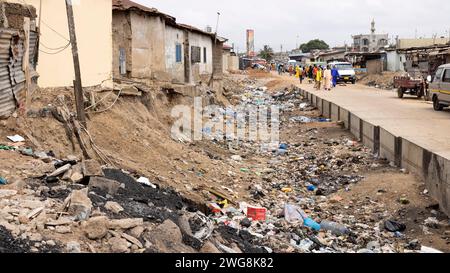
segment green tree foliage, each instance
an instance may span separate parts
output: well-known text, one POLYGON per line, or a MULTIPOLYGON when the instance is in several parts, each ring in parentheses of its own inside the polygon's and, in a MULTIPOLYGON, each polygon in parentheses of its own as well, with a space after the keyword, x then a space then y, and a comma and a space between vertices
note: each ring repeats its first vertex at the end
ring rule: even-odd
POLYGON ((322 50, 329 49, 329 45, 325 42, 323 40, 315 39, 316 40, 312 40, 305 44, 300 45, 300 50, 301 48, 302 52, 307 53, 311 52, 311 50, 313 50, 317 49, 322 50))
POLYGON ((260 52, 258 55, 260 58, 265 59, 265 60, 270 62, 273 59, 274 53, 273 49, 269 46, 268 45, 264 45, 264 47, 260 52))

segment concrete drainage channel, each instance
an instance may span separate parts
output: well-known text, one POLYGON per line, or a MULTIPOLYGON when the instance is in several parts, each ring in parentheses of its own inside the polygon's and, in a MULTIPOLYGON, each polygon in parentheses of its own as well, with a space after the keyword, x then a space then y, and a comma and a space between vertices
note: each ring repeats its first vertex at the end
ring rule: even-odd
POLYGON ((450 163, 449 159, 440 156, 400 136, 396 136, 380 126, 375 125, 362 119, 350 111, 305 90, 300 89, 301 95, 309 100, 311 104, 318 108, 322 116, 336 122, 341 121, 348 130, 366 146, 382 158, 386 158, 397 166, 417 175, 423 179, 431 196, 439 202, 441 210, 448 216, 450 216, 450 163))

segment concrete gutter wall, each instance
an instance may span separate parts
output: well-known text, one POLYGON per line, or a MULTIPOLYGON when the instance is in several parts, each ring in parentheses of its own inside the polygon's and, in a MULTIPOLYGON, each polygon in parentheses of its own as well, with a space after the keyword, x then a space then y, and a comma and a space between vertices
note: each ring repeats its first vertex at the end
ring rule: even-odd
POLYGON ((317 107, 322 115, 335 121, 343 121, 346 129, 350 130, 353 135, 362 141, 364 145, 368 147, 381 158, 385 158, 397 166, 417 175, 423 179, 430 194, 435 200, 439 202, 441 210, 448 215, 450 215, 450 160, 427 150, 412 142, 399 136, 393 134, 383 128, 366 121, 360 118, 350 111, 323 99, 305 90, 301 90, 301 94, 310 101, 312 105, 317 107))

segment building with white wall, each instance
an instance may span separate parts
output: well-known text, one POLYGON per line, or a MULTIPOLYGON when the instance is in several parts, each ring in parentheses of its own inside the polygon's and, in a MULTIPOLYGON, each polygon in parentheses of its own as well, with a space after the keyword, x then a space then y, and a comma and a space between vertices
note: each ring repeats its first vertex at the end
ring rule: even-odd
MULTIPOLYGON (((81 70, 82 82, 84 86, 93 86, 102 84, 105 81, 111 80, 112 76, 112 11, 111 13, 112 0, 73 0, 74 17, 75 21, 81 70)), ((40 31, 40 47, 37 69, 39 75, 38 84, 41 87, 49 87, 72 86, 74 78, 73 62, 71 48, 69 44, 69 36, 66 6, 64 0, 9 0, 6 2, 11 2, 32 5, 36 10, 37 16, 42 15, 36 20, 40 31)))
POLYGON ((113 0, 113 64, 114 78, 129 78, 155 80, 176 83, 196 84, 202 82, 209 81, 210 77, 220 78, 223 73, 222 64, 222 47, 225 40, 212 33, 206 32, 191 26, 177 23, 175 17, 162 13, 155 9, 138 4, 128 0, 113 0), (214 53, 220 49, 220 54, 214 53))

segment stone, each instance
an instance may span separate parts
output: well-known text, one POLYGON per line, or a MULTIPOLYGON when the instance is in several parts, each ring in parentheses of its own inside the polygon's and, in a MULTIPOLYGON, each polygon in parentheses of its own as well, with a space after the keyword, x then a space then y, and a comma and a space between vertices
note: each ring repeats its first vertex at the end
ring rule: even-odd
POLYGON ((108 240, 108 242, 111 247, 111 251, 114 253, 124 253, 128 252, 128 243, 126 239, 116 237, 112 237, 112 238, 108 240))
POLYGON ((78 157, 74 155, 69 155, 65 158, 69 161, 78 161, 78 157))
POLYGON ((71 169, 71 164, 67 164, 59 168, 47 176, 52 177, 56 177, 61 175, 65 173, 70 169, 71 169))
POLYGON ((102 177, 91 177, 90 179, 89 186, 89 190, 91 190, 98 189, 106 192, 111 195, 115 195, 119 189, 120 189, 121 185, 120 183, 114 180, 109 179, 102 177))
POLYGON ((49 163, 53 160, 44 152, 35 152, 34 155, 41 160, 46 163, 49 163))
POLYGON ((143 233, 145 229, 143 226, 137 226, 137 227, 130 229, 129 232, 130 235, 136 238, 140 238, 143 233))
POLYGON ((4 198, 8 198, 14 196, 18 193, 16 190, 6 190, 0 189, 0 199, 4 198))
POLYGON ((107 224, 108 228, 111 229, 124 229, 124 230, 133 228, 139 226, 143 226, 144 222, 143 223, 143 218, 137 218, 133 219, 125 219, 109 220, 107 224))
POLYGON ((222 253, 214 244, 208 241, 209 242, 205 242, 205 243, 202 248, 201 248, 199 252, 202 253, 213 253, 215 254, 222 253))
POLYGON ((69 181, 72 183, 80 183, 83 179, 84 177, 82 173, 80 172, 73 172, 71 176, 70 177, 69 181))
POLYGON ((27 224, 31 221, 30 220, 27 216, 21 215, 18 217, 19 222, 22 224, 27 224))
POLYGON ((62 234, 67 234, 72 232, 71 228, 68 226, 58 226, 55 228, 55 232, 62 234))
POLYGON ((232 158, 231 159, 238 162, 242 161, 242 157, 239 155, 234 155, 230 157, 232 158))
POLYGON ((95 160, 90 159, 92 160, 84 160, 81 165, 82 172, 84 176, 92 177, 95 176, 104 176, 104 174, 100 164, 95 160))
POLYGON ((81 190, 74 190, 64 202, 66 208, 68 205, 68 210, 69 214, 75 217, 75 220, 81 221, 86 220, 88 219, 92 210, 92 203, 88 196, 88 188, 85 188, 81 190))
POLYGON ((152 247, 156 249, 162 253, 193 253, 196 251, 192 248, 187 246, 183 244, 183 237, 182 233, 180 229, 174 222, 170 220, 166 220, 161 224, 154 229, 144 234, 144 238, 151 243, 152 247))
POLYGON ((70 177, 71 178, 73 172, 72 169, 70 169, 66 172, 65 172, 61 179, 65 181, 70 181, 70 177))
POLYGON ((121 205, 116 202, 110 201, 109 201, 105 204, 105 208, 110 211, 116 214, 118 214, 125 210, 124 209, 121 205))
POLYGON ((379 242, 375 241, 371 241, 373 242, 369 242, 366 247, 367 249, 371 250, 375 250, 380 248, 381 247, 379 242))
POLYGON ((69 253, 81 253, 81 247, 79 243, 77 242, 75 242, 71 241, 73 242, 68 242, 66 246, 66 251, 69 253))
POLYGON ((437 229, 440 227, 440 224, 438 220, 436 220, 438 219, 434 217, 430 217, 426 219, 424 223, 425 225, 426 226, 430 228, 437 229))
POLYGON ((143 248, 143 246, 141 242, 136 238, 132 236, 125 233, 124 234, 123 232, 122 237, 140 248, 143 248))
POLYGON ((32 233, 28 235, 28 239, 31 241, 35 242, 39 242, 42 241, 43 238, 41 234, 37 233, 32 233))
POLYGON ((142 92, 138 90, 139 89, 134 86, 130 85, 122 85, 121 90, 121 95, 132 96, 142 96, 142 92))
POLYGON ((73 223, 73 221, 72 220, 66 217, 62 217, 57 220, 49 220, 44 224, 47 226, 52 226, 69 225, 73 223))
POLYGON ((100 216, 98 217, 94 217, 83 223, 82 226, 87 237, 92 240, 102 239, 103 238, 107 235, 108 231, 107 225, 108 221, 108 218, 104 216, 100 216))
POLYGON ((47 243, 46 244, 49 246, 56 246, 56 244, 53 240, 49 240, 45 242, 47 243))
POLYGON ((79 183, 83 180, 84 176, 82 170, 81 164, 77 164, 77 165, 72 166, 72 173, 69 180, 72 183, 79 183))

